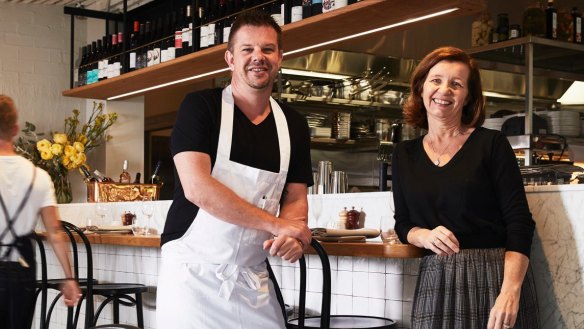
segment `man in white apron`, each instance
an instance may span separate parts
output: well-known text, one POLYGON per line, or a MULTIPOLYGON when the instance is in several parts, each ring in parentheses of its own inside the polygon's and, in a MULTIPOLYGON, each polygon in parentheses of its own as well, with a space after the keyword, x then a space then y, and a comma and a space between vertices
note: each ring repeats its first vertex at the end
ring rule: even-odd
POLYGON ((0 328, 15 329, 30 329, 34 314, 36 283, 36 265, 34 248, 31 237, 40 215, 47 232, 47 238, 62 266, 66 278, 71 278, 63 283, 62 291, 66 305, 71 306, 77 302, 81 294, 77 282, 73 280, 67 246, 59 233, 62 231, 51 180, 47 172, 37 167, 30 161, 15 153, 13 146, 13 138, 18 135, 17 111, 13 101, 10 97, 0 94, 0 324, 0 328))
POLYGON ((205 90, 187 95, 181 106, 171 138, 171 147, 178 176, 174 200, 169 212, 162 237, 162 260, 157 291, 157 328, 190 329, 272 329, 285 327, 282 313, 275 296, 264 262, 268 254, 293 262, 300 258, 311 237, 307 224, 307 186, 312 184, 308 129, 305 119, 291 109, 270 98, 273 83, 282 62, 281 29, 267 13, 253 11, 239 15, 232 27, 225 59, 232 72, 231 85, 224 89, 205 90))

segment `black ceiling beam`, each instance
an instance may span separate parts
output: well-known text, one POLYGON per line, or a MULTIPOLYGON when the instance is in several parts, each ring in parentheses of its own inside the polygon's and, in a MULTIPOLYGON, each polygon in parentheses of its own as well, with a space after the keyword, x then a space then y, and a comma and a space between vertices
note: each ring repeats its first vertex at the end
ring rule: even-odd
POLYGON ((94 18, 99 19, 103 19, 117 21, 123 21, 123 14, 118 14, 87 9, 72 7, 64 7, 64 13, 70 15, 80 16, 94 18))

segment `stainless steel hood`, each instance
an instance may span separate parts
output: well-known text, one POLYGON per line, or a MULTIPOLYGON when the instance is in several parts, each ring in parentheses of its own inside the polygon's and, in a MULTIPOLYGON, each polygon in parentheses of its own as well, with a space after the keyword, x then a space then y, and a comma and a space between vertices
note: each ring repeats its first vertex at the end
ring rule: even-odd
MULTIPOLYGON (((363 53, 333 50, 325 50, 302 57, 286 60, 282 64, 283 68, 317 72, 330 73, 352 76, 361 76, 365 70, 376 72, 383 70, 389 73, 389 77, 392 81, 389 87, 393 86, 402 89, 408 86, 410 78, 420 59, 385 57, 363 53)), ((499 94, 501 99, 522 100, 525 93, 525 77, 521 68, 516 67, 507 72, 491 70, 481 70, 481 74, 484 91, 499 94)), ((539 75, 534 77, 534 99, 547 103, 557 100, 569 87, 573 81, 551 76, 539 75)))

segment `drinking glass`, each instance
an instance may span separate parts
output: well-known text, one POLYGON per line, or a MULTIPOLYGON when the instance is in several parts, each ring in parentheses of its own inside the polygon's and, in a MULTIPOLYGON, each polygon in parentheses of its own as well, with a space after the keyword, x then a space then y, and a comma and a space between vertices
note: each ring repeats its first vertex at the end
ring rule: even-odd
POLYGON ((108 210, 107 206, 105 204, 101 203, 97 203, 96 207, 95 209, 98 216, 100 216, 101 221, 97 224, 99 225, 105 225, 105 218, 107 214, 108 210))
POLYGON ((141 203, 141 209, 142 213, 146 216, 146 221, 144 231, 144 235, 149 235, 152 233, 150 232, 151 226, 151 218, 153 214, 154 210, 154 205, 151 197, 144 197, 141 203))
POLYGON ((140 216, 134 216, 132 222, 132 226, 131 226, 133 234, 137 236, 141 235, 145 235, 147 229, 146 220, 140 216))

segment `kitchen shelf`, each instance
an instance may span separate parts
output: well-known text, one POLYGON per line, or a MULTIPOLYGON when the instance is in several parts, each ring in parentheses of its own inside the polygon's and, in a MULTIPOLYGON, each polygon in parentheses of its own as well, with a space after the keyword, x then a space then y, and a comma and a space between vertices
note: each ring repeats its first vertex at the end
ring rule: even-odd
MULTIPOLYGON (((300 56, 327 48, 347 36, 372 30, 453 8, 458 8, 458 10, 426 20, 397 25, 394 29, 404 29, 434 21, 469 15, 484 10, 485 6, 480 0, 449 0, 429 2, 424 0, 401 1, 397 0, 369 0, 359 2, 333 11, 308 18, 282 27, 285 53, 286 59, 300 56)), ((138 70, 92 84, 64 91, 63 96, 96 99, 128 98, 142 95, 154 89, 175 87, 226 75, 228 71, 224 59, 226 44, 217 46, 180 57, 174 60, 138 70)), ((387 30, 375 33, 387 33, 387 30)))
POLYGON ((306 96, 298 94, 284 94, 286 93, 278 94, 274 94, 274 98, 280 98, 289 102, 310 102, 323 103, 327 104, 348 106, 363 107, 372 107, 387 108, 392 109, 401 110, 401 105, 397 104, 389 104, 371 101, 360 100, 339 98, 330 98, 318 96, 306 96))
POLYGON ((467 50, 475 59, 486 61, 493 63, 502 63, 522 67, 526 65, 525 45, 529 44, 533 45, 533 66, 535 75, 546 74, 550 75, 550 71, 561 72, 561 77, 565 79, 578 80, 584 80, 584 44, 578 44, 532 36, 526 36, 501 42, 473 48, 467 50))
POLYGON ((311 137, 311 148, 315 149, 328 150, 351 149, 361 151, 377 151, 379 146, 379 140, 371 138, 363 139, 359 139, 337 140, 333 138, 311 137))

